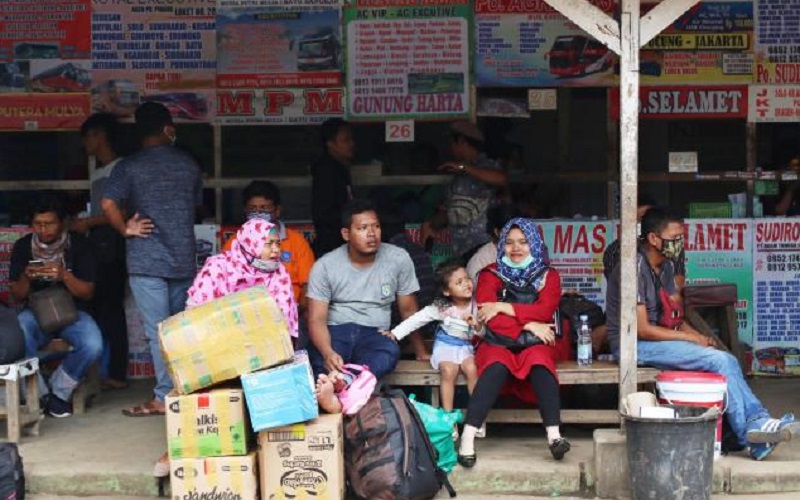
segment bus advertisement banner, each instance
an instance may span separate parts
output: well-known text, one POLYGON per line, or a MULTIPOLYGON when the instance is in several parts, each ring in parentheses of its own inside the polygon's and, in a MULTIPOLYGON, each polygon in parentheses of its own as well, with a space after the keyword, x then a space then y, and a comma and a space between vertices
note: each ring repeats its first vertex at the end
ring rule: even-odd
POLYGON ((216 65, 216 33, 215 22, 216 0, 139 0, 135 2, 113 2, 94 0, 92 16, 92 83, 91 94, 93 111, 107 112, 129 119, 142 102, 157 102, 163 104, 178 122, 208 122, 214 118, 214 96, 216 65))
POLYGON ((800 221, 782 218, 770 219, 760 219, 754 222, 754 262, 752 281, 755 293, 754 371, 759 374, 774 375, 800 375, 800 221))
POLYGON ((251 89, 217 90, 217 121, 224 125, 312 125, 319 124, 330 118, 344 117, 344 88, 288 88, 286 89, 251 89))
POLYGON ((237 89, 342 87, 343 46, 341 40, 340 17, 342 0, 299 0, 288 5, 284 0, 219 0, 216 20, 218 41, 217 68, 217 85, 220 90, 237 89))
MULTIPOLYGON (((753 11, 753 1, 728 0, 724 1, 704 1, 694 5, 668 27, 643 46, 640 55, 640 80, 642 85, 695 84, 748 84, 752 82, 754 70, 753 11)), ((655 7, 656 3, 642 4, 643 14, 655 7)))
MULTIPOLYGON (((538 86, 542 87, 575 86, 601 87, 615 85, 614 69, 617 59, 614 53, 544 2, 520 2, 513 0, 476 0, 474 31, 475 42, 474 57, 476 85, 481 86, 538 86)), ((594 5, 608 14, 612 15, 617 3, 613 0, 591 0, 594 5)))
POLYGON ((348 96, 347 101, 347 117, 356 120, 453 119, 469 117, 470 108, 470 21, 472 13, 469 0, 357 0, 344 9, 347 48, 346 59, 348 96))
MULTIPOLYGON (((757 10, 756 15, 755 39, 756 51, 756 70, 755 79, 756 83, 775 85, 800 84, 800 0, 758 0, 755 4, 757 10)), ((796 116, 793 121, 798 121, 796 116)))
POLYGON ((45 130, 76 130, 91 113, 89 96, 86 92, 82 94, 0 94, 0 130, 34 131, 45 130))

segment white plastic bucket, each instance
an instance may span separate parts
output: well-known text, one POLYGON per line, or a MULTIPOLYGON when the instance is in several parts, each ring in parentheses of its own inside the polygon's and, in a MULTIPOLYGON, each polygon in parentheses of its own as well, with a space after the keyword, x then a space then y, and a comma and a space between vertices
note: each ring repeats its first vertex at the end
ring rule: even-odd
POLYGON ((656 384, 659 395, 659 402, 668 404, 707 407, 707 408, 716 407, 721 411, 717 421, 716 436, 714 450, 715 459, 721 457, 722 423, 725 396, 727 391, 727 381, 724 375, 715 373, 667 371, 659 374, 656 380, 656 384))

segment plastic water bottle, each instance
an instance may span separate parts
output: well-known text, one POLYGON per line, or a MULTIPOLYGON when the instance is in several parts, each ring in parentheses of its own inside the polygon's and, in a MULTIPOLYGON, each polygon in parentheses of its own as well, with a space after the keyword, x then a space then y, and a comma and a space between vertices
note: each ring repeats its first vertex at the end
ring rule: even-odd
POLYGON ((577 345, 577 362, 579 366, 588 366, 592 364, 592 349, 591 330, 588 321, 588 315, 579 315, 580 323, 578 332, 577 345))

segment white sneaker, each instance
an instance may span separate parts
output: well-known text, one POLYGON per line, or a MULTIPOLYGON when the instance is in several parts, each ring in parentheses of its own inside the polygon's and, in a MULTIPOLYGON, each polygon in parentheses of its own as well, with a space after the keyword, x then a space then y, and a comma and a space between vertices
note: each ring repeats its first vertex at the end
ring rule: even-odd
POLYGON ((476 438, 478 438, 482 439, 486 437, 486 424, 484 423, 478 430, 475 435, 476 438))

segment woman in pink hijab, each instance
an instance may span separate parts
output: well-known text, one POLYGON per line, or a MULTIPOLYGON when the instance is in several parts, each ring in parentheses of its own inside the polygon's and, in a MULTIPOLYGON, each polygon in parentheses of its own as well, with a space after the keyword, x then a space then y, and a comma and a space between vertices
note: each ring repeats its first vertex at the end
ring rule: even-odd
POLYGON ((188 293, 187 308, 198 306, 212 300, 255 286, 263 286, 282 310, 292 337, 297 337, 298 327, 298 313, 292 287, 291 279, 286 269, 280 262, 280 237, 275 225, 263 219, 254 219, 249 221, 240 228, 232 248, 227 252, 213 256, 207 259, 203 268, 197 276, 188 293))
MULTIPOLYGON (((187 308, 199 306, 209 301, 255 286, 261 286, 265 288, 283 312, 291 336, 296 338, 298 333, 298 312, 295 300, 290 276, 279 260, 280 252, 280 237, 275 225, 263 219, 254 219, 249 221, 240 228, 233 246, 229 251, 208 258, 188 293, 187 308)), ((161 478, 169 475, 169 456, 165 453, 154 465, 154 477, 161 478)))

